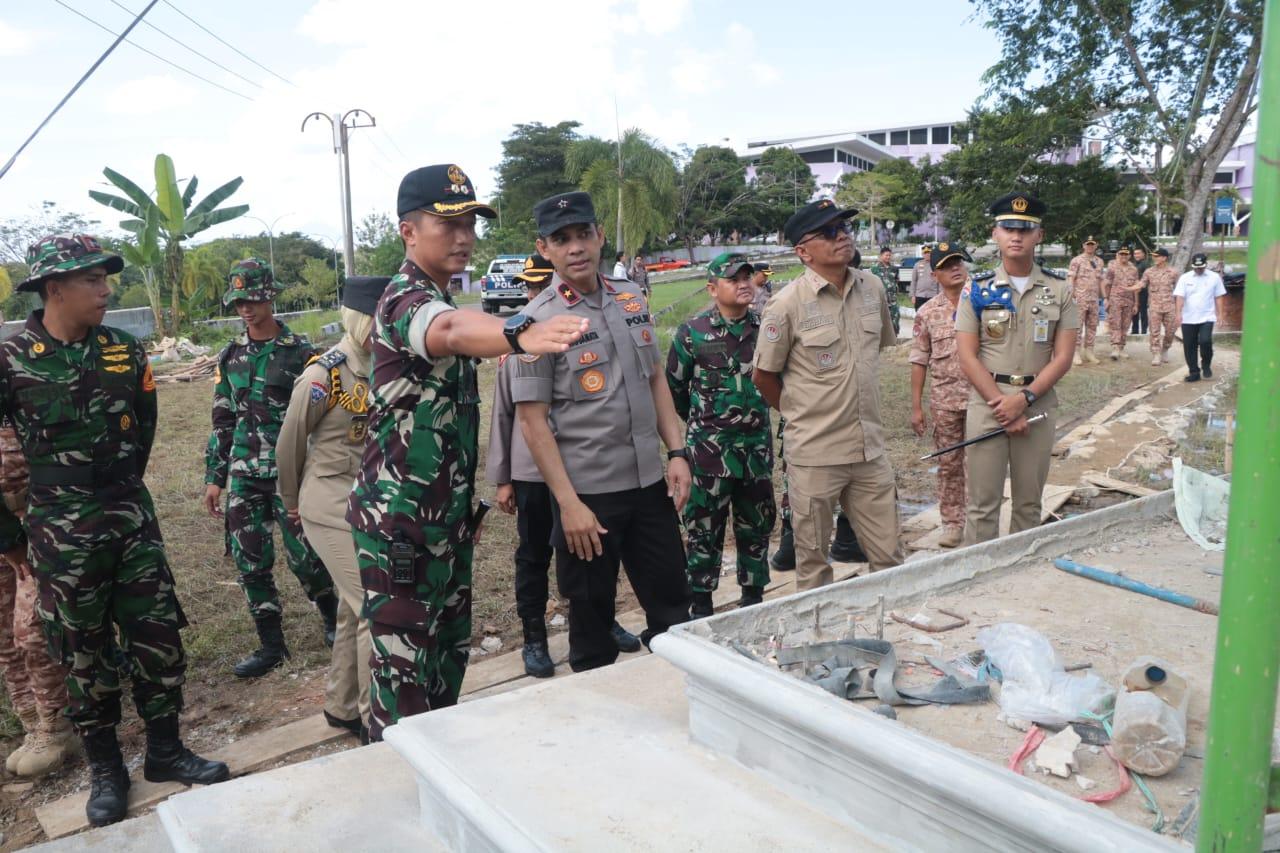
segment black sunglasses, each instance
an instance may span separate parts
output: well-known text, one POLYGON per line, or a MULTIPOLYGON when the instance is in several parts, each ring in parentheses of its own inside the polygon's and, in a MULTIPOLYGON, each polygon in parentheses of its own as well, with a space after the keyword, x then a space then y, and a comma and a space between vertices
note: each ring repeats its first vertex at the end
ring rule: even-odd
POLYGON ((839 235, 852 233, 852 227, 847 220, 839 220, 828 224, 804 237, 797 246, 801 245, 813 239, 820 237, 827 240, 835 240, 839 235))

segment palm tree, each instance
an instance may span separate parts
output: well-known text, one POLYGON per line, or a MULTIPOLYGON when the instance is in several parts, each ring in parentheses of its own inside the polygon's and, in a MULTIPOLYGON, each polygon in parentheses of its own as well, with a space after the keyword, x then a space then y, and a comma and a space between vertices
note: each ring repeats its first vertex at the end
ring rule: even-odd
POLYGON ((600 221, 615 228, 617 249, 634 254, 652 237, 665 237, 670 233, 677 205, 677 171, 672 157, 655 140, 634 127, 624 133, 619 143, 612 143, 596 138, 579 139, 571 145, 566 157, 566 177, 592 195, 600 221))
POLYGON ((206 229, 248 213, 249 205, 218 208, 243 184, 243 178, 237 177, 214 190, 198 203, 193 205, 198 182, 194 176, 187 180, 185 188, 180 190, 172 159, 168 155, 158 154, 155 159, 155 199, 131 180, 109 168, 104 168, 104 175, 125 197, 90 190, 89 194, 95 201, 134 217, 120 223, 121 227, 137 236, 141 247, 149 230, 154 228, 157 247, 163 243, 162 257, 146 256, 153 271, 160 269, 159 282, 153 281, 155 297, 151 305, 157 316, 157 330, 163 334, 175 335, 180 319, 184 258, 183 241, 206 229), (171 299, 171 312, 168 324, 163 323, 162 296, 166 291, 171 299))

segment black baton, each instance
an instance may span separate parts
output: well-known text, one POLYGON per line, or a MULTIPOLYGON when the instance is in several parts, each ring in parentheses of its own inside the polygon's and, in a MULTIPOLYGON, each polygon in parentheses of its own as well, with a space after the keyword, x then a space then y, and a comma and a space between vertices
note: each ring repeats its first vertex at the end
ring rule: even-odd
MULTIPOLYGON (((961 442, 920 457, 921 461, 931 459, 986 440, 1005 433, 1006 427, 1000 427, 961 442)), ((1028 426, 1046 418, 1048 414, 1042 412, 1027 419, 1028 426)))

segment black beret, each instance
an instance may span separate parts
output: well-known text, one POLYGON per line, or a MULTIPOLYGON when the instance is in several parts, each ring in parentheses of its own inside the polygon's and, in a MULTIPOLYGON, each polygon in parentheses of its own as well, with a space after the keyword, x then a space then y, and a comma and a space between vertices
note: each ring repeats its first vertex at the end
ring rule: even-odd
POLYGON ((342 300, 342 306, 372 316, 376 314, 376 308, 380 298, 391 280, 390 277, 352 276, 346 278, 343 285, 342 300))
POLYGON ((539 236, 546 237, 567 226, 596 223, 597 218, 590 195, 586 192, 576 191, 556 195, 542 200, 535 204, 533 211, 537 229, 539 236))
POLYGON ((399 187, 397 202, 397 215, 402 218, 409 212, 420 210, 439 216, 450 217, 472 212, 490 219, 496 218, 496 212, 489 206, 478 201, 471 182, 465 173, 455 164, 440 164, 415 169, 404 176, 399 187))
POLYGON ((857 209, 842 209, 829 199, 822 199, 810 203, 798 209, 786 222, 783 228, 784 236, 793 245, 797 244, 804 236, 821 228, 834 220, 851 218, 857 214, 857 209))

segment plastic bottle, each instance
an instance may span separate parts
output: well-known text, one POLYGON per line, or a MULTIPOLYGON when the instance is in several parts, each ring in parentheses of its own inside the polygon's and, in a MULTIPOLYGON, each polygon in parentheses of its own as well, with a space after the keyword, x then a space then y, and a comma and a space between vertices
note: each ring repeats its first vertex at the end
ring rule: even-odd
POLYGON ((1184 676, 1175 671, 1169 663, 1158 658, 1145 655, 1130 665, 1123 679, 1122 689, 1117 696, 1113 721, 1112 749, 1117 759, 1129 769, 1147 776, 1161 776, 1177 768, 1186 747, 1186 726, 1189 686, 1184 676))

